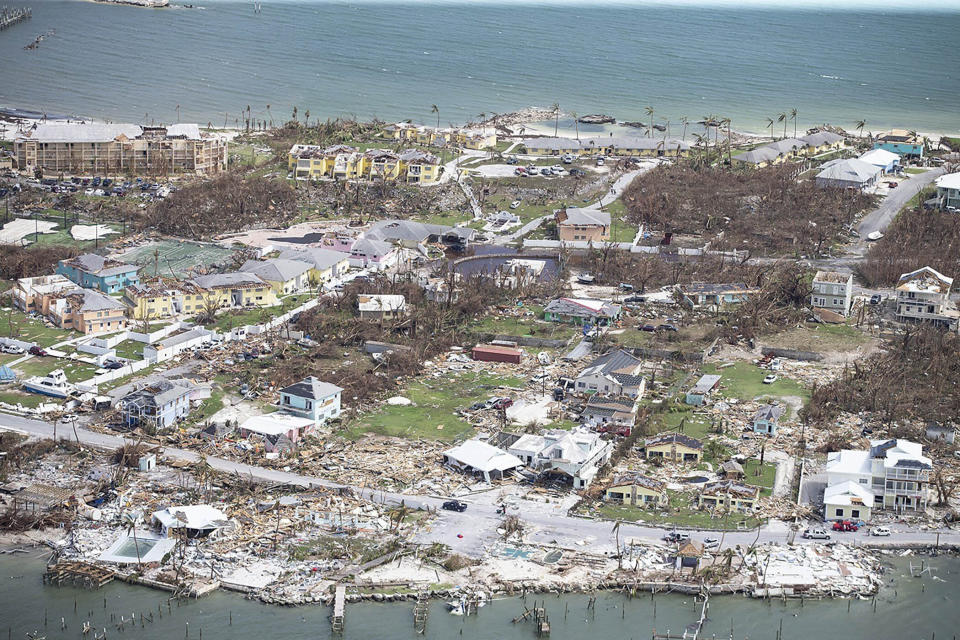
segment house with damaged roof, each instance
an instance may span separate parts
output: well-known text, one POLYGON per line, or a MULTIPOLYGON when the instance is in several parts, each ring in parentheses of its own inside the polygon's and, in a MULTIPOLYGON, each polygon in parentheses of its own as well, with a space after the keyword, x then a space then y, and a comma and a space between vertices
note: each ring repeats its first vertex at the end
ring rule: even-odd
POLYGON ((927 323, 957 331, 960 314, 950 298, 950 291, 954 280, 928 266, 901 275, 896 288, 897 296, 896 319, 900 322, 927 323))
POLYGON ((527 434, 523 435, 508 447, 508 452, 522 461, 531 469, 545 475, 559 478, 571 484, 574 489, 582 489, 590 484, 599 470, 611 457, 613 450, 613 442, 603 439, 599 434, 583 428, 578 428, 571 431, 558 429, 546 431, 543 435, 527 434))
POLYGON ((312 376, 281 389, 279 406, 281 411, 269 414, 250 417, 239 425, 241 435, 248 438, 255 434, 262 437, 266 452, 287 451, 294 449, 299 441, 304 437, 315 433, 317 427, 340 416, 342 388, 312 376))
POLYGON ((190 282, 203 291, 197 295, 194 304, 199 303, 198 311, 207 306, 212 306, 216 308, 245 308, 274 306, 280 304, 279 300, 272 286, 255 274, 239 272, 195 276, 190 282))
POLYGON ((604 499, 609 502, 633 506, 660 508, 667 506, 668 502, 668 497, 665 483, 645 475, 637 473, 629 473, 616 476, 604 493, 604 499))
POLYGON ((587 325, 585 324, 604 326, 619 321, 622 311, 622 307, 607 300, 583 298, 559 298, 550 302, 544 309, 544 319, 548 321, 587 325))
POLYGON ((51 295, 45 303, 48 318, 54 325, 67 330, 73 330, 86 334, 113 332, 125 329, 127 325, 126 308, 121 302, 98 291, 90 289, 73 289, 51 295))
POLYGON ((760 487, 750 485, 734 480, 724 479, 719 481, 707 483, 702 489, 698 498, 698 504, 701 508, 716 509, 749 513, 757 510, 760 493, 760 487))
POLYGON ((161 380, 129 393, 120 400, 119 407, 124 424, 131 428, 140 427, 160 431, 174 426, 176 422, 186 417, 190 411, 190 396, 193 390, 189 384, 183 381, 161 380))
POLYGON ((584 424, 596 427, 602 427, 606 425, 617 425, 632 426, 636 419, 638 403, 638 398, 634 397, 617 395, 594 394, 589 397, 586 405, 581 413, 580 418, 584 424))
POLYGON ((656 459, 679 462, 691 462, 698 463, 702 460, 703 446, 701 440, 676 432, 667 432, 648 438, 644 442, 644 453, 647 460, 656 459))
POLYGON ((646 378, 641 374, 642 366, 642 361, 623 349, 618 349, 599 356, 584 369, 580 373, 575 380, 575 388, 578 393, 599 393, 638 399, 642 398, 646 384, 646 378))
POLYGON ((100 256, 96 254, 88 253, 72 258, 59 261, 56 273, 62 275, 78 285, 85 288, 96 289, 105 293, 113 293, 122 291, 124 287, 139 283, 138 271, 140 267, 136 265, 130 265, 117 260, 100 256))
POLYGON ((253 274, 271 285, 276 295, 285 295, 295 293, 306 289, 310 286, 309 273, 313 268, 311 263, 303 261, 280 258, 274 258, 265 260, 248 260, 239 268, 240 272, 253 274))
POLYGON ((313 282, 323 283, 340 277, 348 271, 350 266, 348 257, 342 252, 329 249, 314 247, 305 247, 301 249, 289 249, 281 251, 279 255, 280 259, 303 262, 311 265, 309 277, 313 282))

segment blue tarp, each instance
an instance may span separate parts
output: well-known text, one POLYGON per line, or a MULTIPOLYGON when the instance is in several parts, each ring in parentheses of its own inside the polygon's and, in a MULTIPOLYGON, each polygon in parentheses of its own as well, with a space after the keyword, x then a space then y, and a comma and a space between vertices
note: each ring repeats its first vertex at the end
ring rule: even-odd
POLYGON ((11 383, 15 381, 16 377, 15 373, 6 365, 0 365, 0 383, 11 383))

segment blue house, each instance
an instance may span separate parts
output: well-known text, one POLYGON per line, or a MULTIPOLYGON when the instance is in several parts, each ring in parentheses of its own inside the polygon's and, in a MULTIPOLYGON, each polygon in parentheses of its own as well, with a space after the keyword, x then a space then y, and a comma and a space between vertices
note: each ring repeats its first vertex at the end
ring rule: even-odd
POLYGON ((909 132, 900 130, 894 130, 878 137, 873 146, 874 149, 881 149, 895 153, 902 156, 922 158, 924 149, 923 141, 920 137, 912 135, 909 132))
POLYGON ((776 435, 779 420, 783 415, 785 411, 783 407, 772 405, 762 405, 754 416, 753 421, 753 432, 772 436, 776 435))
POLYGON ((126 264, 122 262, 94 254, 84 254, 74 258, 59 261, 57 272, 82 287, 98 290, 105 293, 115 293, 123 290, 126 286, 139 284, 139 278, 137 274, 139 266, 126 264))
POLYGON ((341 388, 335 385, 321 381, 313 376, 282 389, 280 403, 281 409, 288 413, 312 420, 318 425, 339 416, 341 412, 341 388))
POLYGON ((690 391, 688 391, 685 397, 685 403, 694 406, 700 406, 706 403, 707 398, 718 386, 721 379, 720 375, 709 374, 701 377, 690 391))
POLYGON ((159 431, 172 427, 176 422, 189 414, 191 387, 180 382, 162 380, 126 395, 120 402, 120 408, 124 424, 130 427, 143 427, 159 431))

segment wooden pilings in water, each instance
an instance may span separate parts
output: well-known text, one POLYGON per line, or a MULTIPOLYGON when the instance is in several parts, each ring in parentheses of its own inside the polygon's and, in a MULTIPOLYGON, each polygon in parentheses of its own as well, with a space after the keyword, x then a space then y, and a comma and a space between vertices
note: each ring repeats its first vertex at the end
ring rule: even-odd
POLYGON ((59 562, 48 566, 43 576, 43 583, 60 585, 67 583, 91 589, 98 589, 112 581, 115 576, 114 571, 88 563, 71 561, 69 562, 59 562))
POLYGON ((417 633, 421 634, 425 633, 429 608, 429 595, 423 591, 417 593, 417 598, 414 609, 414 628, 417 633))
POLYGON ((334 609, 331 619, 331 628, 334 633, 342 633, 344 627, 345 607, 345 585, 337 585, 335 590, 334 609))
POLYGON ((10 9, 4 6, 0 11, 0 31, 26 20, 32 18, 32 10, 28 7, 10 9))

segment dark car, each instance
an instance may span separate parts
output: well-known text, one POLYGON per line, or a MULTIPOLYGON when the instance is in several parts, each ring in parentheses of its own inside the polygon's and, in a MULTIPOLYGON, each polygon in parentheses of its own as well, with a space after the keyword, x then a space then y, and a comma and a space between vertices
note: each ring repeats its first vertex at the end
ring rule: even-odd
POLYGON ((634 296, 625 297, 624 302, 629 303, 642 303, 646 301, 646 296, 636 295, 634 296))
POLYGON ((471 405, 470 406, 468 410, 472 411, 476 411, 485 409, 487 405, 486 404, 485 402, 479 401, 481 402, 476 402, 471 405))
POLYGON ((443 503, 442 506, 443 509, 448 510, 460 512, 464 512, 467 508, 467 504, 461 501, 455 500, 450 500, 443 503))
POLYGON ((870 298, 869 302, 871 306, 872 305, 878 305, 882 302, 882 298, 880 294, 873 294, 870 298))
POLYGON ((111 360, 103 363, 103 368, 110 370, 120 369, 124 367, 124 363, 116 360, 111 360))
POLYGON ((92 186, 100 186, 102 181, 102 179, 98 176, 93 178, 92 182, 92 186))
POLYGON ((641 332, 642 331, 649 332, 655 332, 657 329, 657 327, 651 324, 645 324, 640 327, 641 332))
POLYGON ((45 350, 36 345, 29 348, 29 355, 40 356, 46 356, 49 354, 45 350))
POLYGON ((674 332, 678 331, 677 327, 673 325, 668 323, 664 323, 657 326, 657 331, 669 331, 674 332))
POLYGON ((110 187, 110 186, 113 182, 113 180, 109 178, 105 178, 102 182, 102 186, 105 187, 110 187))

